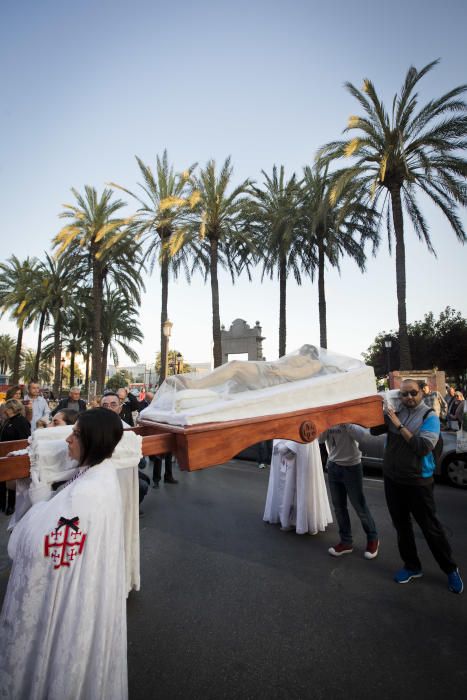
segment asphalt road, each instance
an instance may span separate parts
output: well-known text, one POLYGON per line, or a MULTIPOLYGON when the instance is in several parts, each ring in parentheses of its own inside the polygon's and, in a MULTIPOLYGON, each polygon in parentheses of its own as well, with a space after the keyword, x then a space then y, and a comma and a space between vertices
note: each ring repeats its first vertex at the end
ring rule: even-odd
MULTIPOLYGON (((371 699, 386 700, 467 698, 467 593, 458 597, 448 591, 444 574, 438 568, 420 535, 418 539, 425 577, 404 586, 393 583, 392 574, 400 565, 394 533, 385 507, 382 483, 376 475, 365 480, 366 494, 381 535, 380 556, 371 562, 362 558, 366 539, 356 521, 354 553, 336 560, 328 555, 327 548, 338 541, 335 524, 317 536, 300 536, 261 522, 269 472, 247 462, 230 462, 225 465, 193 473, 176 473, 181 483, 152 489, 144 502, 141 523, 142 591, 130 594, 128 605, 128 656, 131 700, 220 699, 371 699)), ((458 563, 467 578, 467 492, 437 484, 436 491, 439 513, 449 534, 458 563)), ((8 570, 3 535, 0 540, 0 594, 5 590, 8 570)))

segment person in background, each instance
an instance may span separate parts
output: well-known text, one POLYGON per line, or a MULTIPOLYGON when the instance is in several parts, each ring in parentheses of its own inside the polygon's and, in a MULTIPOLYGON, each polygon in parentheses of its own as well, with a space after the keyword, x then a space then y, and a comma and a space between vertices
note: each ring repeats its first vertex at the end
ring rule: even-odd
POLYGON ((123 428, 126 429, 131 427, 122 417, 122 404, 119 397, 117 393, 108 391, 102 396, 101 401, 101 407, 108 409, 119 415, 120 419, 121 419, 123 428))
POLYGON ((448 412, 448 406, 446 401, 438 391, 432 391, 428 383, 424 381, 420 381, 419 384, 423 394, 423 401, 428 407, 433 409, 436 414, 442 421, 446 420, 448 412))
POLYGON ((59 401, 59 402, 51 414, 53 418, 53 416, 63 409, 71 409, 79 413, 80 413, 86 410, 86 401, 80 398, 80 388, 76 386, 71 388, 70 388, 68 397, 59 401))
POLYGON ((73 409, 69 408, 65 408, 55 413, 55 414, 49 427, 52 427, 68 425, 73 425, 75 424, 79 414, 79 412, 73 409))
POLYGON ((459 406, 463 405, 464 397, 461 391, 455 391, 452 399, 449 404, 449 411, 447 417, 448 425, 449 429, 457 431, 460 427, 460 423, 457 416, 459 406))
MULTIPOLYGON (((4 403, 4 421, 0 429, 0 441, 2 442, 26 439, 31 435, 31 426, 25 416, 25 408, 22 402, 16 399, 10 399, 4 403)), ((14 512, 16 496, 16 485, 15 481, 10 481, 6 482, 0 482, 0 510, 5 511, 6 515, 10 515, 14 512)))
POLYGON ((39 419, 46 419, 48 424, 50 417, 50 410, 47 401, 40 394, 40 387, 38 383, 34 382, 29 382, 28 387, 28 391, 24 399, 24 404, 26 408, 26 416, 30 422, 32 433, 36 428, 36 424, 39 419))
POLYGON ((144 399, 139 402, 138 410, 141 411, 148 407, 151 403, 153 399, 154 395, 154 393, 150 391, 146 391, 144 399))
POLYGON ((122 404, 121 417, 130 427, 134 426, 133 416, 132 413, 139 410, 139 404, 137 398, 133 394, 128 392, 128 389, 122 387, 117 390, 117 394, 122 404))
POLYGON ((6 393, 6 402, 10 399, 14 399, 22 401, 23 399, 23 391, 21 387, 22 386, 16 385, 9 388, 6 393))

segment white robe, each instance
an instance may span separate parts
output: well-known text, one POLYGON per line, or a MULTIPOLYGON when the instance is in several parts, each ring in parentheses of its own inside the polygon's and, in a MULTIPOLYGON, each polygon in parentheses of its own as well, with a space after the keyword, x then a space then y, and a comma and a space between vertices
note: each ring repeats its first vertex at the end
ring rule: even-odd
MULTIPOLYGON (((78 463, 68 458, 68 447, 66 439, 72 430, 72 426, 61 426, 36 431, 30 439, 29 450, 19 452, 29 454, 31 463, 31 477, 17 480, 17 493, 16 508, 9 525, 9 530, 14 527, 33 504, 50 498, 53 492, 51 487, 54 482, 67 480, 75 474, 78 463)), ((127 594, 133 589, 140 590, 139 516, 139 486, 137 465, 142 455, 142 437, 130 431, 126 431, 116 447, 111 460, 116 468, 121 490, 123 509, 127 594)))
POLYGON ((323 473, 322 463, 317 440, 307 444, 302 444, 291 441, 275 440, 274 444, 266 502, 263 520, 272 523, 280 523, 283 529, 296 529, 297 534, 315 534, 319 531, 324 531, 327 525, 333 521, 323 473))
POLYGON ((120 700, 128 697, 127 678, 126 600, 125 563, 121 493, 116 472, 111 460, 106 460, 87 471, 48 500, 33 505, 13 529, 8 548, 13 565, 0 619, 0 697, 16 700, 120 700), (57 529, 61 517, 74 522, 74 528, 66 523, 57 529), (60 546, 64 541, 75 543, 68 547, 60 546))

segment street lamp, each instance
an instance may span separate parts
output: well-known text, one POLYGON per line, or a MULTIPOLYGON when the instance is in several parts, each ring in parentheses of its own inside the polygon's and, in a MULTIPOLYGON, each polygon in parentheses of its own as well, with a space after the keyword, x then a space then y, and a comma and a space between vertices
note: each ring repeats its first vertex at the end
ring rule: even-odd
POLYGON ((392 345, 392 340, 387 338, 384 342, 385 347, 386 351, 387 369, 388 380, 389 380, 390 366, 390 353, 392 345))
POLYGON ((168 318, 162 326, 163 335, 165 339, 165 359, 164 357, 164 353, 162 348, 161 357, 161 380, 164 380, 168 374, 169 358, 169 341, 171 334, 173 324, 168 318))

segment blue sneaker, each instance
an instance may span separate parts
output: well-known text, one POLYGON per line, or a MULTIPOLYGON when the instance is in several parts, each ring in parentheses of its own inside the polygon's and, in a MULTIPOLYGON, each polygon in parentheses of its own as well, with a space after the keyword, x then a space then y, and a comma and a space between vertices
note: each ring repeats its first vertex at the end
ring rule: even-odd
POLYGON ((394 576, 393 579, 396 583, 403 584, 407 583, 413 579, 417 578, 421 578, 423 576, 423 572, 420 570, 410 570, 405 568, 401 568, 394 576))
POLYGON ((461 594, 463 591, 464 585, 463 587, 463 582, 458 569, 448 574, 448 587, 450 591, 457 594, 461 594))

